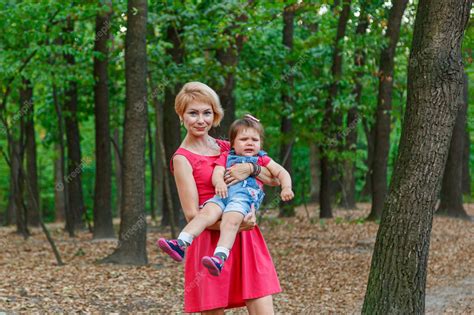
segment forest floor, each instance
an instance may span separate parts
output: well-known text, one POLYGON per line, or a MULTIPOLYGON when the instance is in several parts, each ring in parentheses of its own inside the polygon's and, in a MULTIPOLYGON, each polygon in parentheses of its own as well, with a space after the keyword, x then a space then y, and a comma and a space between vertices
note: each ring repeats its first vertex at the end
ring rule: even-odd
MULTIPOLYGON (((66 265, 58 268, 46 238, 39 229, 32 229, 32 237, 25 241, 14 233, 14 227, 0 227, 0 312, 89 312, 152 313, 159 314, 183 312, 183 265, 175 263, 156 249, 154 242, 160 236, 169 234, 169 230, 162 230, 157 226, 150 226, 147 241, 149 265, 141 267, 99 265, 94 262, 112 253, 117 241, 92 241, 91 233, 81 232, 76 239, 70 239, 57 223, 49 226, 66 265)), ((308 206, 308 212, 302 207, 298 208, 297 218, 283 219, 277 218, 274 211, 267 212, 260 226, 270 249, 280 279, 283 292, 273 297, 276 313, 295 314, 347 314, 360 313, 366 287, 372 252, 378 225, 372 222, 362 222, 369 211, 369 204, 358 204, 358 210, 334 210, 335 219, 319 220, 314 205, 308 206)), ((428 267, 426 309, 427 314, 474 314, 474 237, 474 221, 469 222, 443 217, 434 217, 428 267)), ((469 214, 474 218, 474 203, 465 206, 469 214)), ((234 309, 230 314, 246 314, 245 309, 234 309)))

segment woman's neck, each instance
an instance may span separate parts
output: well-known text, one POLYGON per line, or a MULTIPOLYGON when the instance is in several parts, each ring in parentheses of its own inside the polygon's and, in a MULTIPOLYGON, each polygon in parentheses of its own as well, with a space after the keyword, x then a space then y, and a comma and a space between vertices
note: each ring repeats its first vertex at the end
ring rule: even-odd
POLYGON ((203 136, 197 137, 192 135, 188 133, 184 139, 181 146, 194 152, 205 155, 212 155, 217 153, 214 151, 219 151, 219 147, 216 142, 216 140, 207 134, 203 136))

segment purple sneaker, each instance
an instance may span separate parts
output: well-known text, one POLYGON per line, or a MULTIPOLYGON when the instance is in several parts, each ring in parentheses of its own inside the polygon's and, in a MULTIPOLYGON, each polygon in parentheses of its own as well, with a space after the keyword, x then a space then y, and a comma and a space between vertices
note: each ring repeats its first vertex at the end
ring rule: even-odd
POLYGON ((177 241, 178 240, 166 240, 165 238, 161 238, 156 242, 157 246, 170 256, 173 259, 178 262, 181 262, 184 258, 184 247, 180 246, 177 241))
POLYGON ((211 275, 215 276, 219 276, 222 270, 224 263, 219 257, 215 256, 209 257, 211 256, 204 256, 201 261, 204 267, 206 267, 211 275))

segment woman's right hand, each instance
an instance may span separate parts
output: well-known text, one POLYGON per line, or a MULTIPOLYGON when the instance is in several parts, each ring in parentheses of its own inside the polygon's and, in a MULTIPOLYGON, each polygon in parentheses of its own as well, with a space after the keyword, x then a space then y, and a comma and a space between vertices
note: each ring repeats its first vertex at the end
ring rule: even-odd
POLYGON ((241 224, 239 230, 240 231, 238 232, 251 230, 255 228, 257 220, 255 210, 253 203, 251 207, 251 212, 244 217, 244 219, 241 224))

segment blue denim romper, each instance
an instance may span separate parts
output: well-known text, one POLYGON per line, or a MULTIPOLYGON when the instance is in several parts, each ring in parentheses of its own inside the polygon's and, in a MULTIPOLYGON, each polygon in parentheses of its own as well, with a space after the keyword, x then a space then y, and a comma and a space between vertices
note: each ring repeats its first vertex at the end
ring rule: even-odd
MULTIPOLYGON (((228 187, 228 198, 222 198, 217 195, 205 202, 204 205, 210 202, 214 203, 220 206, 224 213, 227 212, 241 212, 244 216, 251 212, 251 205, 253 204, 256 210, 258 210, 263 200, 265 194, 258 184, 254 177, 251 176, 246 179, 228 187)), ((226 169, 237 163, 257 163, 259 157, 266 155, 266 151, 260 150, 256 156, 241 156, 235 155, 235 151, 232 149, 229 153, 226 163, 226 169)))

